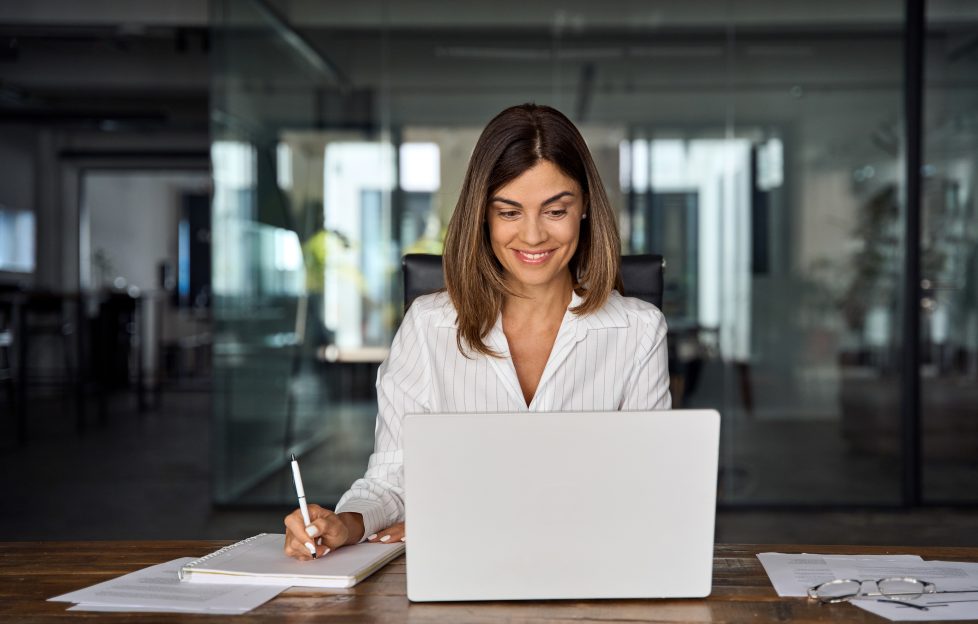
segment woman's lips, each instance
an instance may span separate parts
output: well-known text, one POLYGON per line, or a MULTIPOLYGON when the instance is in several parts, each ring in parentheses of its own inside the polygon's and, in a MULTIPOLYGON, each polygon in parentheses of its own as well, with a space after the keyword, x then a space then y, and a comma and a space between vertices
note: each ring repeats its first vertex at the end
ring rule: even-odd
POLYGON ((527 264, 537 265, 546 262, 553 254, 555 250, 550 250, 535 252, 527 252, 519 250, 513 250, 520 261, 527 264))

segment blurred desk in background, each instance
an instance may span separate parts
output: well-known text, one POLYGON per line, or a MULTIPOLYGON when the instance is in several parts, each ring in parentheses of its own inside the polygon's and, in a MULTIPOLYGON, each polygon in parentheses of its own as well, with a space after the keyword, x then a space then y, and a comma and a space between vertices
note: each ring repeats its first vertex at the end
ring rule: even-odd
POLYGON ((15 288, 0 292, 0 377, 9 395, 15 417, 18 440, 23 443, 29 438, 31 400, 38 394, 37 388, 49 388, 46 394, 71 399, 77 432, 82 433, 87 429, 87 396, 91 390, 97 398, 99 423, 105 424, 108 392, 136 388, 139 392, 139 407, 143 408, 143 343, 139 333, 143 298, 137 293, 109 290, 87 293, 15 288))

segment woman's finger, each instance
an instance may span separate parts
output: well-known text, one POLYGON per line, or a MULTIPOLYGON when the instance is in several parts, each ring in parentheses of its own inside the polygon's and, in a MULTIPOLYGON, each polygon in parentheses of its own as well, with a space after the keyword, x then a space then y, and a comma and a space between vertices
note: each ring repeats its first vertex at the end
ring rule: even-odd
POLYGON ((311 553, 302 542, 296 540, 291 534, 286 534, 284 549, 286 554, 290 557, 304 561, 312 559, 311 553))
POLYGON ((292 558, 303 561, 311 561, 312 557, 310 552, 304 545, 304 544, 297 541, 290 535, 285 538, 285 554, 292 558))
POLYGON ((307 528, 307 532, 314 540, 314 544, 317 549, 317 556, 322 556, 331 550, 345 545, 348 535, 347 527, 334 512, 316 505, 309 505, 309 512, 311 523, 307 528))
POLYGON ((335 520, 335 516, 332 511, 316 506, 310 506, 309 512, 311 524, 306 529, 307 534, 313 538, 317 538, 323 536, 326 532, 330 522, 335 520))
MULTIPOLYGON (((307 530, 300 512, 297 510, 285 517, 284 522, 287 532, 286 547, 289 552, 289 537, 299 544, 292 548, 293 551, 299 548, 306 550, 306 554, 310 556, 315 553, 314 536, 311 536, 307 530)), ((290 552, 290 556, 294 556, 290 552)))
POLYGON ((368 537, 368 541, 372 542, 387 543, 396 543, 406 541, 406 531, 404 521, 393 525, 368 537))
POLYGON ((332 514, 325 519, 325 525, 321 532, 322 541, 324 546, 331 548, 337 548, 346 544, 348 536, 348 530, 346 526, 337 515, 332 514))

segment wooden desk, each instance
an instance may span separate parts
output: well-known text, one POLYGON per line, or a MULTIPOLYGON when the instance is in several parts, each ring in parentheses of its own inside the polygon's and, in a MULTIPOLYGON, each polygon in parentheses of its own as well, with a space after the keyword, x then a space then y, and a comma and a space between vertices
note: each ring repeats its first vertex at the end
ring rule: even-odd
POLYGON ((46 602, 49 597, 82 588, 154 564, 180 557, 204 555, 228 543, 215 541, 88 542, 51 542, 0 542, 0 622, 58 622, 74 620, 129 622, 218 621, 226 620, 238 623, 284 621, 411 623, 444 623, 532 621, 536 624, 555 622, 615 622, 658 621, 681 622, 882 622, 886 621, 847 604, 820 606, 801 598, 778 598, 754 554, 761 551, 857 554, 918 554, 927 559, 978 561, 978 548, 903 548, 795 545, 718 545, 715 553, 713 594, 704 600, 606 600, 412 604, 406 599, 405 564, 403 556, 351 590, 291 589, 245 616, 67 612, 67 604, 46 602))

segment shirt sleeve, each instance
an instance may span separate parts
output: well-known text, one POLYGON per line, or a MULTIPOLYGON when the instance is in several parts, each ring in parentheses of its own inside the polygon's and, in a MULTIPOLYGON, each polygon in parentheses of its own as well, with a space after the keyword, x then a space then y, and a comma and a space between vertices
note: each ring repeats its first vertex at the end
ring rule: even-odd
POLYGON ((412 305, 409 309, 393 341, 388 358, 379 366, 377 383, 378 413, 375 430, 375 448, 369 459, 365 476, 355 481, 336 506, 335 512, 357 512, 363 516, 364 528, 363 539, 404 519, 404 506, 402 426, 406 414, 429 412, 429 398, 431 385, 429 359, 419 316, 416 312, 417 305, 412 305))
POLYGON ((659 311, 655 311, 650 323, 646 326, 636 350, 636 364, 625 385, 625 394, 620 411, 661 410, 671 409, 670 379, 668 369, 668 352, 666 339, 667 329, 666 321, 659 311))

